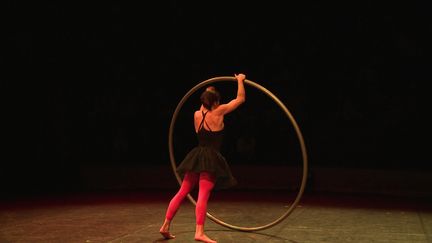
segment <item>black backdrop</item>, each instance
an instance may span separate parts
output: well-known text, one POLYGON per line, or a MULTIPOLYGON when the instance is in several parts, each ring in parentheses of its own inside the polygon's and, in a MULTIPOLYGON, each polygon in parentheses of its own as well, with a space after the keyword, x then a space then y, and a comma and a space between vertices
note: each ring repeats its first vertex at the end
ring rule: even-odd
MULTIPOLYGON (((171 116, 178 102, 188 90, 199 82, 215 76, 230 76, 241 71, 251 80, 261 84, 278 96, 288 107, 298 122, 305 138, 312 166, 423 169, 431 169, 426 138, 428 105, 425 86, 430 69, 426 56, 431 28, 427 8, 421 3, 390 4, 373 1, 286 3, 282 5, 269 3, 194 3, 168 0, 155 3, 106 2, 102 3, 32 3, 28 5, 9 3, 11 17, 6 36, 9 45, 4 47, 3 65, 11 76, 4 77, 11 82, 2 82, 4 133, 3 177, 14 181, 68 178, 73 180, 80 165, 149 165, 168 164, 167 134, 171 116)), ((238 163, 286 164, 285 158, 296 159, 299 155, 292 127, 277 107, 266 97, 249 87, 246 105, 227 118, 227 138, 224 153, 238 163)), ((194 143, 191 112, 198 106, 197 97, 192 97, 182 113, 177 126, 176 147, 180 158, 194 143)), ((235 85, 220 84, 225 102, 235 95, 235 85)))

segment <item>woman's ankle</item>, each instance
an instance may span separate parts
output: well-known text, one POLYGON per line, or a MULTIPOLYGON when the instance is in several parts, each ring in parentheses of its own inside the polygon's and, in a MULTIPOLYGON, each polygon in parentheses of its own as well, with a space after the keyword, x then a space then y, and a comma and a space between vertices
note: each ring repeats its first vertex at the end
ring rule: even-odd
POLYGON ((198 225, 197 223, 196 228, 195 234, 196 236, 200 236, 204 235, 204 225, 198 225))
POLYGON ((168 231, 170 227, 171 221, 172 220, 165 219, 161 227, 161 231, 168 231))

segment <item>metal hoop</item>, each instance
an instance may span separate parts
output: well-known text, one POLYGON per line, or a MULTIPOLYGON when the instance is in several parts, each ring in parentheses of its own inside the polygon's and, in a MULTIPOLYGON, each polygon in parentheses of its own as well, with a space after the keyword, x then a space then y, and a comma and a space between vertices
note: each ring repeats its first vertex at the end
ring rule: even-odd
MULTIPOLYGON (((301 185, 298 193, 294 201, 284 214, 272 222, 262 226, 254 227, 245 227, 237 226, 226 223, 207 212, 207 216, 216 223, 228 228, 241 231, 257 231, 266 229, 276 225, 285 219, 289 215, 290 215, 297 205, 303 194, 306 184, 308 166, 306 148, 302 134, 293 116, 282 102, 271 92, 262 86, 249 80, 245 80, 245 83, 263 92, 279 105, 279 107, 283 110, 290 120, 296 132, 300 145, 302 154, 303 166, 303 172, 301 185)), ((181 186, 182 180, 176 171, 176 164, 173 149, 173 133, 177 117, 180 110, 188 98, 199 89, 212 83, 226 81, 237 81, 235 77, 223 76, 221 77, 217 77, 206 80, 198 84, 188 91, 180 101, 177 106, 173 114, 169 130, 169 152, 172 168, 179 183, 181 186)), ((195 199, 189 194, 188 197, 189 201, 196 205, 195 199)))

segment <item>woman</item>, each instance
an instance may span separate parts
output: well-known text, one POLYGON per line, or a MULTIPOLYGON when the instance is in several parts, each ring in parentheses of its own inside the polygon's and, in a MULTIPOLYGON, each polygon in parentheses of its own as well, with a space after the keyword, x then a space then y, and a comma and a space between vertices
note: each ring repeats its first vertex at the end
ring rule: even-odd
POLYGON ((243 103, 245 102, 245 91, 244 86, 245 74, 235 75, 238 84, 237 97, 226 104, 220 104, 220 96, 216 89, 212 86, 208 87, 202 94, 200 98, 202 103, 200 109, 194 113, 194 124, 199 144, 188 153, 182 163, 178 166, 177 171, 183 178, 182 184, 179 190, 170 202, 166 213, 166 217, 160 231, 164 238, 171 239, 175 237, 169 231, 171 222, 182 202, 198 182, 199 186, 198 198, 195 211, 196 217, 196 225, 195 240, 210 243, 216 243, 216 241, 210 239, 204 232, 204 226, 206 215, 208 199, 213 188, 227 188, 237 183, 225 159, 219 152, 222 142, 224 126, 224 116, 233 111, 243 103))

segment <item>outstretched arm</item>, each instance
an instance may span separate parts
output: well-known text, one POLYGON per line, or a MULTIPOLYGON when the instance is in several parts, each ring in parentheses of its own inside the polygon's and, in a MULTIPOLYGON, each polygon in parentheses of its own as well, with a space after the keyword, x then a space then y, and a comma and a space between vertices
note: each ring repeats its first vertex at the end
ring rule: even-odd
POLYGON ((216 109, 220 114, 224 115, 233 111, 243 103, 245 102, 246 97, 244 85, 244 81, 246 77, 244 74, 235 74, 235 76, 237 80, 238 85, 237 94, 236 98, 232 100, 228 103, 226 104, 222 104, 216 109))

